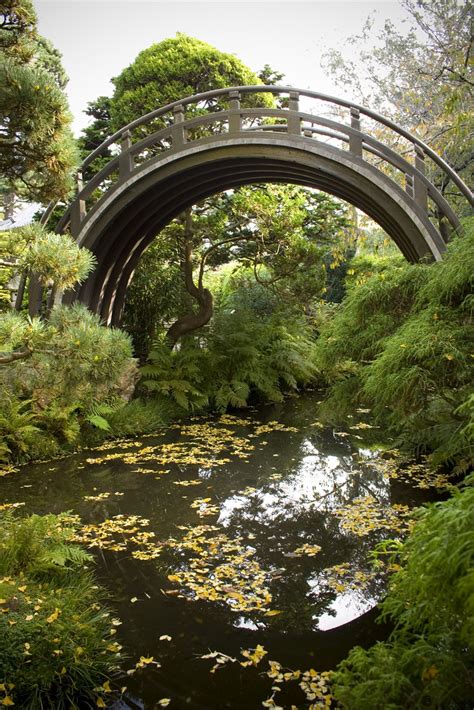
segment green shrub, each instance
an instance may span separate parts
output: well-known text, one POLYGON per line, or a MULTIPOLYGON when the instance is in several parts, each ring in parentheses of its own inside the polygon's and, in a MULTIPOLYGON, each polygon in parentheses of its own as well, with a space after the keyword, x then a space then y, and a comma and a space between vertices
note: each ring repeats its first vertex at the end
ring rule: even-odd
POLYGON ((142 368, 143 384, 160 401, 167 396, 185 411, 198 411, 206 407, 220 411, 233 407, 246 407, 251 398, 264 401, 282 401, 285 390, 298 388, 311 382, 318 373, 313 361, 314 339, 310 328, 303 318, 294 315, 278 312, 265 319, 260 318, 250 310, 244 309, 237 311, 233 308, 230 312, 225 309, 216 314, 210 327, 199 336, 185 338, 179 350, 171 351, 165 343, 156 343, 149 357, 150 363, 142 368))
POLYGON ((404 708, 442 708, 446 710, 469 707, 474 691, 474 476, 470 475, 464 490, 456 492, 450 500, 428 506, 423 512, 412 533, 399 549, 400 570, 393 575, 387 596, 381 605, 383 619, 390 619, 396 626, 387 642, 378 643, 366 650, 356 646, 339 666, 334 678, 334 693, 343 706, 352 710, 382 710, 404 708))
POLYGON ((328 409, 335 415, 346 414, 356 403, 371 407, 377 420, 398 436, 402 445, 418 451, 430 452, 434 464, 446 463, 462 472, 468 470, 474 461, 474 443, 470 399, 474 369, 472 347, 474 340, 472 287, 474 270, 474 221, 466 224, 465 233, 452 241, 443 260, 432 265, 407 265, 373 275, 362 283, 352 285, 346 298, 331 322, 323 325, 316 350, 318 366, 331 389, 328 409))
POLYGON ((29 351, 29 355, 0 366, 0 437, 4 439, 3 458, 18 461, 48 457, 62 450, 69 450, 80 442, 82 426, 90 419, 98 405, 116 401, 121 394, 133 388, 136 365, 131 356, 131 345, 129 337, 119 330, 102 326, 99 318, 80 305, 54 308, 47 322, 37 317, 30 321, 24 314, 14 313, 0 314, 0 350, 7 352, 29 351))
POLYGON ((101 704, 108 688, 108 677, 117 670, 120 646, 113 641, 110 613, 101 603, 103 595, 84 566, 91 558, 89 554, 70 542, 78 521, 66 514, 16 518, 9 510, 0 514, 1 525, 0 542, 0 591, 2 611, 0 615, 0 703, 29 709, 46 708, 65 709, 94 707, 101 704))

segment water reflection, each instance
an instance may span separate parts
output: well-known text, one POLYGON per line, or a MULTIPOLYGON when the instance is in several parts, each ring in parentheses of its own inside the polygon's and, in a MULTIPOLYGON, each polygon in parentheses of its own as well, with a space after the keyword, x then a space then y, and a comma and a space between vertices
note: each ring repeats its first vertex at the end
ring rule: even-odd
POLYGON ((372 608, 377 602, 377 598, 369 595, 359 593, 354 591, 349 591, 337 596, 330 605, 327 612, 321 614, 317 620, 319 630, 326 631, 345 624, 360 616, 372 608))

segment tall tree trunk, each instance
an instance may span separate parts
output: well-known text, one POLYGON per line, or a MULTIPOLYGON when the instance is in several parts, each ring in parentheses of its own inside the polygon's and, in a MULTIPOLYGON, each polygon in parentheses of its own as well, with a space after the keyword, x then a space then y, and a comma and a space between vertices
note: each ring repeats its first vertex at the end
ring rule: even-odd
POLYGON ((202 285, 202 268, 200 271, 198 284, 194 284, 193 274, 192 251, 193 251, 192 238, 193 235, 191 209, 186 210, 185 224, 184 247, 184 262, 183 266, 186 290, 198 304, 198 311, 195 313, 190 313, 180 318, 171 325, 167 332, 167 339, 172 349, 175 346, 179 339, 188 333, 200 328, 207 324, 213 315, 213 298, 211 292, 202 285))

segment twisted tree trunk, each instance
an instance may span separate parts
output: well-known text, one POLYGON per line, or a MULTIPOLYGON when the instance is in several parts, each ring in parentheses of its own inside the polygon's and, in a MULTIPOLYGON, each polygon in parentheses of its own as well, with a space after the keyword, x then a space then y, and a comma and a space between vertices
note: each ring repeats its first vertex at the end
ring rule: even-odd
POLYGON ((190 313, 180 318, 171 325, 167 332, 167 339, 172 349, 181 337, 207 324, 213 315, 213 297, 210 291, 203 287, 203 268, 200 269, 198 282, 197 286, 194 282, 192 257, 193 253, 192 235, 193 237, 192 224, 191 209, 186 210, 184 254, 184 273, 186 290, 194 299, 198 305, 198 311, 195 313, 190 313))

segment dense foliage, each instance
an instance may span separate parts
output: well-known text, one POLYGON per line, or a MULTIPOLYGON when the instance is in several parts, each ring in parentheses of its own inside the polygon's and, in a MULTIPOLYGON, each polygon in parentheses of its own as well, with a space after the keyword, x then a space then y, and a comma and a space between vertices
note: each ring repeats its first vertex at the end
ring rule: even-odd
POLYGON ((0 370, 0 388, 2 393, 0 409, 0 432, 2 436, 1 456, 15 460, 42 458, 56 454, 63 448, 78 443, 82 427, 88 423, 97 426, 107 426, 97 409, 101 404, 113 402, 127 391, 131 396, 135 379, 135 367, 131 357, 131 347, 128 337, 120 331, 102 326, 98 317, 81 306, 67 307, 55 307, 48 320, 37 318, 29 319, 24 315, 13 312, 3 315, 0 321, 0 343, 12 353, 19 352, 25 355, 5 365, 0 370))
POLYGON ((115 632, 107 609, 101 604, 103 595, 84 566, 92 557, 78 546, 69 542, 78 523, 67 514, 39 516, 35 515, 20 519, 7 510, 1 512, 0 557, 0 591, 2 610, 0 617, 0 706, 12 705, 31 710, 39 708, 106 707, 104 697, 110 687, 107 678, 116 670, 120 654, 110 638, 115 632))
MULTIPOLYGON (((110 106, 112 126, 117 130, 137 117, 137 110, 142 115, 174 101, 194 94, 231 86, 254 85, 262 83, 258 76, 242 63, 236 56, 223 52, 200 40, 178 32, 175 38, 166 39, 140 52, 132 64, 121 72, 119 76, 113 79, 115 89, 110 106)), ((249 98, 249 105, 269 105, 271 101, 266 94, 249 98)), ((212 109, 211 101, 206 109, 212 109)))
POLYGON ((229 268, 213 274, 217 305, 216 312, 210 325, 197 335, 183 339, 181 348, 171 351, 166 342, 156 342, 150 354, 150 363, 141 369, 145 386, 159 398, 170 397, 184 410, 198 409, 205 406, 222 412, 230 407, 244 407, 251 401, 281 401, 285 390, 295 389, 312 381, 316 373, 313 361, 315 341, 312 329, 302 314, 282 307, 281 301, 264 286, 254 282, 251 272, 242 268, 235 273, 229 268))
POLYGON ((250 186, 219 194, 193 207, 189 227, 180 218, 163 230, 145 254, 135 273, 127 295, 124 324, 133 337, 137 354, 142 357, 149 349, 153 336, 177 320, 182 322, 192 310, 195 293, 207 293, 209 298, 208 321, 212 315, 214 298, 218 297, 211 274, 216 269, 239 262, 250 269, 252 275, 246 283, 258 282, 289 308, 310 313, 314 303, 324 295, 335 268, 344 260, 350 240, 349 223, 346 206, 328 195, 296 186, 267 184, 250 186))
POLYGON ((374 416, 414 449, 431 452, 432 463, 454 463, 459 471, 465 471, 472 465, 474 450, 472 423, 472 381, 473 373, 472 348, 474 329, 472 318, 472 282, 474 270, 474 224, 467 222, 465 233, 452 241, 442 262, 431 265, 394 265, 390 270, 382 269, 365 280, 353 281, 346 299, 332 321, 323 326, 318 344, 318 364, 325 379, 331 386, 331 409, 342 413, 359 402, 372 407, 374 416))
POLYGON ((345 708, 353 710, 400 708, 467 708, 474 693, 473 675, 474 667, 474 477, 469 476, 464 489, 455 493, 448 501, 431 505, 421 513, 420 519, 406 542, 397 546, 394 555, 401 567, 392 577, 387 597, 381 604, 382 618, 391 620, 396 627, 387 641, 378 643, 367 650, 355 646, 334 677, 335 694, 345 708))
POLYGON ((77 160, 77 149, 69 126, 71 119, 63 89, 67 81, 60 63, 60 56, 48 41, 38 35, 36 15, 30 0, 9 0, 0 5, 0 172, 2 176, 0 192, 9 195, 16 194, 24 198, 44 203, 67 195, 71 187, 71 171, 77 160))
MULTIPOLYGON (((79 247, 69 234, 56 234, 47 230, 38 223, 33 223, 27 226, 8 229, 0 232, 0 253, 6 254, 7 258, 0 261, 0 311, 8 309, 11 305, 12 290, 19 277, 23 279, 32 274, 45 289, 45 295, 49 294, 49 308, 53 303, 56 290, 65 291, 83 282, 95 265, 95 258, 89 250, 79 247)), ((17 310, 23 306, 23 298, 17 294, 17 310)))

